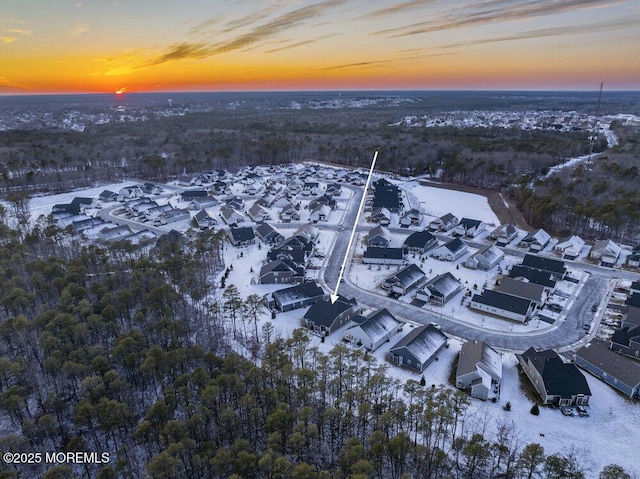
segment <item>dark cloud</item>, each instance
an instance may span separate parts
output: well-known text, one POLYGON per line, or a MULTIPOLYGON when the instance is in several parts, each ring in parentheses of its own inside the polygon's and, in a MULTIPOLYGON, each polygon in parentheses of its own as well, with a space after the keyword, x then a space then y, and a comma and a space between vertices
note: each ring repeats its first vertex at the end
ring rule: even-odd
POLYGON ((569 12, 579 9, 608 6, 615 4, 625 3, 629 0, 489 0, 485 1, 481 0, 470 4, 465 4, 464 7, 454 9, 448 13, 427 21, 414 23, 406 26, 382 30, 375 33, 396 37, 408 36, 458 28, 470 27, 487 24, 514 21, 569 12))
POLYGON ((203 43, 187 43, 183 43, 172 46, 169 51, 151 61, 148 65, 156 65, 171 61, 186 59, 190 58, 195 59, 205 58, 213 53, 210 47, 203 43))
MULTIPOLYGON (((230 40, 216 44, 208 44, 200 42, 185 42, 173 46, 165 53, 152 60, 148 65, 157 65, 166 62, 190 58, 198 59, 246 48, 302 23, 307 20, 320 16, 331 8, 344 4, 347 0, 326 0, 321 2, 303 7, 283 14, 261 25, 256 26, 248 32, 240 35, 230 40)), ((274 11, 274 7, 268 7, 258 12, 226 23, 223 32, 228 32, 263 19, 271 15, 274 11)), ((217 24, 217 19, 211 18, 190 29, 192 33, 203 33, 210 27, 217 24)), ((309 42, 311 41, 303 41, 295 45, 289 45, 288 49, 309 42)))
POLYGON ((307 20, 321 15, 327 10, 345 3, 345 0, 327 0, 322 2, 297 9, 279 16, 272 20, 262 25, 256 27, 249 32, 227 42, 222 43, 214 47, 214 53, 223 53, 240 49, 249 46, 299 24, 307 20))
POLYGON ((383 17, 397 13, 400 13, 410 9, 423 6, 428 3, 430 3, 434 0, 411 0, 399 3, 375 10, 366 14, 361 17, 361 19, 369 19, 377 17, 383 17))
POLYGON ((566 35, 595 33, 620 29, 636 26, 640 23, 640 18, 636 17, 626 17, 628 18, 586 25, 579 25, 560 27, 554 27, 527 31, 505 36, 483 39, 467 42, 455 43, 442 46, 439 48, 455 48, 463 46, 511 41, 536 38, 566 35))

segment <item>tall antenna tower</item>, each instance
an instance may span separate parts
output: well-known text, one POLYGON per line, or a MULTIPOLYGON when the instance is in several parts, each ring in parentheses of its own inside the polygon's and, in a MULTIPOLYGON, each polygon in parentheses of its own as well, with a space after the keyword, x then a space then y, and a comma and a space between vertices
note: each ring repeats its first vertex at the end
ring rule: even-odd
POLYGON ((594 146, 597 136, 597 131, 599 123, 599 113, 601 102, 601 98, 603 87, 603 82, 601 82, 599 90, 597 104, 593 122, 589 132, 589 148, 587 160, 585 161, 583 170, 582 197, 584 200, 586 189, 586 185, 588 173, 592 170, 592 158, 594 146))

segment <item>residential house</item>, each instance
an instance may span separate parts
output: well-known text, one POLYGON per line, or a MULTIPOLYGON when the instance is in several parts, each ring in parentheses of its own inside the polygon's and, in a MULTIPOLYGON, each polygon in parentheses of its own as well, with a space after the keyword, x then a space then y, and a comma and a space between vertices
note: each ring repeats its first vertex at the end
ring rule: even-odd
POLYGON ((455 238, 450 241, 434 249, 432 253, 432 256, 437 259, 447 261, 455 261, 465 255, 468 251, 466 244, 458 238, 455 238))
POLYGON ((573 235, 569 238, 563 241, 556 244, 553 249, 557 252, 561 254, 563 258, 573 260, 577 258, 580 254, 582 250, 585 245, 585 241, 578 236, 573 235))
POLYGON ((316 198, 312 199, 309 203, 307 207, 309 210, 313 210, 321 206, 328 206, 331 210, 335 210, 337 207, 337 201, 330 195, 325 193, 325 194, 316 198))
POLYGON ((489 245, 479 250, 467 259, 464 263, 465 266, 472 269, 479 269, 485 271, 489 271, 498 265, 504 256, 504 252, 494 245, 489 245))
POLYGON ((640 293, 640 281, 633 281, 630 287, 630 294, 639 293, 640 293))
POLYGON ((274 245, 281 242, 286 238, 275 228, 267 223, 263 223, 258 225, 255 229, 255 234, 265 243, 270 245, 274 245))
POLYGON ((385 207, 377 207, 373 209, 371 215, 371 221, 379 223, 380 225, 387 226, 391 223, 391 214, 390 210, 385 207))
POLYGON ((248 216, 256 223, 262 223, 265 221, 270 219, 270 215, 268 211, 262 207, 256 202, 247 212, 248 216))
POLYGON ((590 252, 589 257, 596 260, 600 260, 601 265, 611 267, 615 265, 622 251, 620 246, 610 240, 602 240, 595 243, 590 252))
POLYGON ((213 228, 217 224, 217 220, 209 215, 203 208, 202 210, 195 214, 194 219, 196 223, 201 230, 205 230, 213 228))
POLYGON ((309 219, 311 222, 316 223, 321 221, 323 222, 328 221, 328 219, 331 209, 328 205, 320 205, 311 211, 309 219))
POLYGON ((454 234, 467 237, 475 238, 486 229, 485 223, 481 221, 468 218, 462 218, 459 222, 454 229, 454 234))
POLYGON ((190 212, 186 209, 172 209, 164 212, 155 219, 155 225, 163 225, 180 221, 187 221, 191 219, 190 212))
POLYGON ((418 226, 422 221, 423 215, 418 209, 412 208, 403 214, 400 219, 400 226, 404 228, 408 228, 410 226, 418 226))
POLYGON ((430 231, 438 231, 447 232, 455 228, 459 222, 458 218, 451 213, 448 213, 430 222, 429 227, 430 231))
POLYGON ((144 194, 151 194, 158 195, 162 193, 163 192, 163 188, 158 185, 148 182, 146 182, 139 186, 144 194))
POLYGON ((74 197, 70 203, 66 204, 55 204, 52 208, 52 214, 56 214, 63 213, 71 215, 78 215, 83 214, 86 210, 95 206, 95 202, 93 198, 78 197, 74 197))
POLYGON ((403 323, 395 318, 385 307, 370 315, 358 324, 348 329, 344 335, 344 339, 349 342, 358 346, 363 347, 370 351, 374 351, 387 341, 398 332, 402 330, 403 323))
POLYGON ((435 325, 431 324, 416 327, 412 330, 393 346, 390 349, 387 356, 392 363, 403 366, 421 373, 432 362, 437 359, 437 355, 447 346, 447 338, 435 325))
POLYGON ((327 185, 325 193, 328 195, 339 197, 342 193, 342 186, 338 183, 331 183, 327 185))
POLYGON ((631 253, 627 258, 627 263, 630 267, 634 267, 636 268, 640 267, 640 244, 634 247, 631 253))
POLYGON ((131 228, 127 225, 122 225, 109 228, 105 228, 101 230, 98 236, 99 240, 105 242, 116 241, 132 233, 131 228))
POLYGON ((515 240, 518 235, 518 230, 514 225, 510 224, 504 224, 495 229, 490 235, 490 238, 496 241, 496 245, 503 247, 515 240))
POLYGON ((429 231, 426 230, 413 233, 406 238, 402 246, 409 252, 419 254, 421 255, 438 246, 438 240, 429 231))
POLYGON ((372 205, 373 209, 382 208, 386 209, 392 213, 400 213, 403 206, 401 196, 401 189, 387 180, 383 178, 373 182, 374 193, 372 205))
POLYGON ((625 301, 625 305, 633 307, 640 308, 640 293, 631 293, 627 298, 625 301))
POLYGON ((367 240, 368 246, 379 247, 386 248, 390 246, 391 238, 389 230, 382 226, 378 225, 369 231, 367 240))
POLYGON ((98 217, 96 218, 91 217, 87 217, 87 218, 75 221, 71 224, 71 226, 75 232, 82 232, 89 229, 97 227, 101 230, 100 226, 105 227, 107 223, 102 219, 98 217))
POLYGON ((143 229, 143 230, 135 232, 121 238, 119 241, 125 241, 130 243, 134 245, 148 244, 157 239, 157 235, 147 229, 143 229))
POLYGON ((528 321, 532 315, 535 308, 535 304, 529 300, 504 293, 485 289, 481 294, 474 294, 470 306, 471 308, 498 316, 504 318, 524 323, 528 321))
POLYGON ((640 361, 635 360, 617 353, 608 348, 607 342, 594 338, 588 345, 578 350, 575 355, 575 364, 624 394, 630 398, 640 398, 640 361))
POLYGON ((300 213, 292 204, 288 204, 282 208, 279 214, 280 220, 284 223, 289 223, 292 221, 300 221, 300 213))
POLYGON ((238 210, 242 210, 244 207, 244 201, 242 198, 235 196, 231 196, 224 199, 225 206, 228 207, 238 210))
POLYGON ((591 396, 591 392, 586 380, 575 364, 565 363, 555 351, 551 350, 538 351, 532 347, 520 355, 516 356, 523 370, 540 396, 544 404, 552 404, 558 406, 588 405, 591 396))
POLYGON ((525 267, 550 274, 552 279, 559 280, 564 280, 566 273, 566 264, 562 261, 534 255, 526 254, 521 264, 525 267))
POLYGON ((457 388, 469 391, 471 396, 482 400, 493 399, 499 397, 500 386, 502 377, 502 358, 500 353, 499 353, 482 341, 467 341, 462 346, 459 354, 458 363, 456 371, 456 386, 457 388))
POLYGON ((391 248, 371 247, 367 247, 363 255, 363 263, 368 264, 377 264, 381 265, 385 264, 389 265, 393 264, 398 265, 404 264, 404 257, 402 248, 391 248))
POLYGON ((188 190, 184 191, 181 193, 181 197, 182 201, 186 201, 188 202, 195 198, 204 198, 208 196, 208 192, 207 191, 202 189, 197 189, 199 190, 188 190))
POLYGON ((425 285, 425 286, 416 293, 416 299, 426 302, 430 302, 440 306, 443 306, 460 292, 464 289, 462 283, 449 272, 447 272, 430 279, 425 285))
POLYGON ((147 209, 144 213, 144 219, 147 221, 154 221, 160 217, 164 213, 173 209, 172 205, 167 203, 167 204, 160 205, 147 209))
POLYGON ((520 265, 514 265, 509 272, 509 277, 515 279, 523 280, 542 285, 546 288, 550 295, 554 290, 555 292, 556 282, 548 271, 543 271, 520 265))
POLYGON ((255 243, 255 236, 254 231, 252 227, 231 227, 228 233, 229 239, 233 246, 238 247, 250 245, 255 243))
POLYGON ((616 329, 611 337, 610 349, 616 352, 636 358, 640 358, 640 326, 636 325, 624 325, 617 329, 616 329))
POLYGON ((302 325, 313 331, 320 333, 325 336, 332 334, 338 329, 350 321, 357 311, 357 303, 354 298, 348 299, 340 295, 334 303, 329 299, 320 300, 314 303, 305 314, 302 319, 302 325))
POLYGON ((112 191, 108 190, 104 190, 99 196, 99 200, 105 202, 113 202, 117 201, 118 197, 118 194, 112 191))
POLYGON ((133 185, 131 186, 126 186, 120 189, 118 193, 119 199, 130 199, 144 195, 141 189, 138 185, 133 185))
POLYGON ((415 264, 410 264, 384 279, 381 285, 382 288, 397 294, 403 295, 407 294, 412 290, 418 287, 424 280, 426 276, 424 272, 415 264))
POLYGON ((192 198, 189 202, 187 208, 191 210, 200 210, 216 206, 220 203, 215 197, 211 196, 207 196, 205 197, 200 197, 192 198))
POLYGON ((259 274, 259 280, 260 284, 295 284, 302 283, 304 280, 305 271, 303 267, 288 259, 278 259, 269 262, 262 267, 259 274))
POLYGON ((315 196, 319 194, 320 192, 320 184, 317 182, 305 182, 302 187, 302 195, 305 196, 315 196))
POLYGON ((544 249, 551 239, 551 237, 547 232, 542 229, 538 229, 537 231, 527 234, 520 242, 519 246, 523 248, 527 248, 531 251, 536 252, 542 251, 544 249))
POLYGON ((317 227, 310 223, 302 225, 295 231, 294 236, 297 237, 304 237, 307 242, 313 243, 317 240, 319 235, 319 231, 317 227))
POLYGON ((301 284, 280 290, 267 295, 267 304, 272 307, 282 312, 284 312, 309 306, 319 301, 325 300, 328 297, 317 283, 313 282, 306 282, 301 284))
POLYGON ((547 289, 542 285, 525 281, 521 281, 507 277, 503 277, 500 281, 500 283, 496 290, 502 293, 521 298, 526 299, 534 303, 537 308, 540 308, 545 301, 547 296, 547 289))
POLYGON ((224 222, 228 225, 233 227, 234 226, 245 221, 244 215, 233 208, 225 206, 220 209, 220 214, 224 222))

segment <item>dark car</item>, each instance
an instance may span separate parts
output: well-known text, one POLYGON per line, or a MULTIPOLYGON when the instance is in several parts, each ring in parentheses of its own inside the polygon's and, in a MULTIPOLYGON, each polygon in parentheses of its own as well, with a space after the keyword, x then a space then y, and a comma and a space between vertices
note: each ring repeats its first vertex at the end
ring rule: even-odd
POLYGON ((591 311, 595 313, 596 312, 598 308, 598 304, 596 303, 594 303, 591 308, 591 311))

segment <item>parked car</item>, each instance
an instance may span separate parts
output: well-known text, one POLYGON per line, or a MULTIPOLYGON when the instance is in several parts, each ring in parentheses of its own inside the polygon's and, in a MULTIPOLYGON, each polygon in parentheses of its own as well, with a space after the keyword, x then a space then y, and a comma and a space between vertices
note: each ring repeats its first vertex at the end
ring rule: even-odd
POLYGON ((595 313, 596 312, 598 308, 598 304, 596 303, 594 303, 591 308, 591 311, 595 313))
POLYGON ((563 415, 568 416, 573 416, 575 415, 572 408, 567 406, 561 406, 560 409, 563 415))
POLYGON ((552 311, 558 313, 559 313, 563 310, 562 306, 556 303, 552 303, 547 305, 547 308, 552 311))
POLYGON ((585 407, 581 405, 577 405, 576 408, 580 417, 585 417, 589 416, 589 412, 588 411, 585 407))

